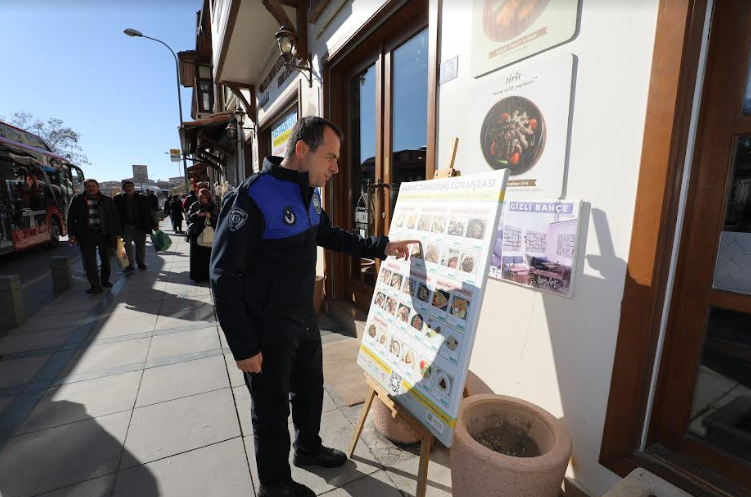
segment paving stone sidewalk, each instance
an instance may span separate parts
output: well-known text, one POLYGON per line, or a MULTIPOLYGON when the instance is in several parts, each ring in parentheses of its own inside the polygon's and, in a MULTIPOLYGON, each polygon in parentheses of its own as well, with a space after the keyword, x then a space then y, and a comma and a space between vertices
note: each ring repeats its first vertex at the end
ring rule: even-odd
MULTIPOLYGON (((148 245, 147 270, 113 278, 114 287, 101 296, 88 296, 81 280, 0 340, 0 497, 63 496, 98 497, 162 496, 173 497, 253 496, 257 491, 249 395, 216 321, 209 287, 189 281, 189 247, 182 237, 174 235, 171 250, 158 254, 148 245)), ((308 471, 293 468, 293 478, 328 496, 384 497, 413 495, 417 470, 417 447, 399 448, 384 438, 368 423, 354 457, 341 469, 308 471)), ((345 450, 351 437, 361 406, 345 406, 334 391, 327 387, 321 433, 325 444, 345 450)), ((430 467, 428 496, 451 496, 447 450, 435 448, 430 467)), ((321 322, 324 341, 357 339, 341 334, 325 317, 321 322)))

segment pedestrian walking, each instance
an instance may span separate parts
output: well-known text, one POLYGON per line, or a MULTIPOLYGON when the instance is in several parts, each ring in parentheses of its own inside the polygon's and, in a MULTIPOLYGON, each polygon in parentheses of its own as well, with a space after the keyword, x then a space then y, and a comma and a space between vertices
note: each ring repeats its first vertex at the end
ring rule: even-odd
POLYGON ((198 200, 195 190, 191 190, 189 195, 188 196, 188 197, 183 200, 182 207, 184 212, 187 213, 192 205, 198 200))
POLYGON ((342 132, 331 122, 318 117, 304 117, 292 127, 285 157, 266 157, 262 172, 249 177, 224 203, 219 219, 211 260, 211 282, 218 318, 238 368, 242 371, 252 399, 252 418, 261 497, 314 496, 313 490, 292 480, 289 462, 290 440, 287 426, 290 408, 295 429, 294 465, 301 466, 339 467, 348 460, 344 452, 323 446, 319 435, 323 397, 322 347, 313 301, 318 246, 359 257, 406 257, 410 241, 392 242, 385 236, 365 238, 333 226, 322 208, 319 189, 337 172, 342 132))
POLYGON ((180 234, 184 233, 182 227, 184 217, 182 207, 182 201, 178 195, 174 195, 170 203, 170 217, 173 226, 173 230, 176 234, 180 234))
POLYGON ((204 230, 206 226, 210 226, 214 229, 216 228, 219 215, 219 208, 212 200, 211 195, 208 189, 200 189, 198 197, 198 201, 192 205, 188 214, 188 230, 190 246, 189 258, 190 262, 190 279, 197 283, 203 282, 209 280, 209 267, 212 248, 200 245, 197 240, 204 230))
POLYGON ((98 181, 94 179, 89 179, 84 182, 85 192, 76 195, 72 198, 68 208, 67 225, 70 244, 78 243, 80 247, 85 270, 90 286, 86 293, 93 294, 102 293, 104 288, 112 287, 110 280, 111 267, 110 258, 116 249, 118 239, 122 233, 117 211, 111 198, 100 193, 98 181), (97 250, 101 264, 101 275, 96 260, 97 250))
POLYGON ((159 202, 158 198, 154 192, 150 189, 146 189, 146 197, 148 200, 152 218, 153 222, 158 226, 159 222, 158 211, 159 213, 159 202))
MULTIPOLYGON (((169 195, 166 199, 164 203, 163 210, 165 217, 170 217, 171 205, 171 200, 173 199, 173 195, 169 195)), ((174 224, 173 226, 173 231, 174 229, 174 224)))
POLYGON ((153 219, 148 199, 143 195, 136 193, 133 181, 126 180, 122 184, 123 191, 114 197, 114 201, 118 214, 129 263, 123 272, 128 273, 134 271, 136 264, 140 270, 146 270, 145 257, 145 248, 146 236, 151 234, 153 230, 158 228, 158 224, 153 219))

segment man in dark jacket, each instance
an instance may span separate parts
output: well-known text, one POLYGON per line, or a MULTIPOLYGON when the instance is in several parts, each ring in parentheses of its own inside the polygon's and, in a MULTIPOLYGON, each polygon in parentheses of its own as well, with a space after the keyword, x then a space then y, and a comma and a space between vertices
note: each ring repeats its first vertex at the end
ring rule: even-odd
POLYGON ((110 197, 100 194, 99 185, 95 179, 90 179, 85 182, 85 193, 78 194, 73 197, 68 209, 67 225, 70 244, 79 243, 86 273, 91 287, 87 292, 91 294, 102 293, 104 288, 113 287, 109 280, 111 271, 110 264, 110 257, 117 244, 117 238, 121 236, 121 227, 113 201, 110 197), (96 256, 97 248, 101 262, 101 278, 98 270, 96 256))
POLYGON ((123 273, 129 273, 135 269, 135 264, 142 270, 146 270, 145 257, 145 248, 146 236, 151 234, 153 229, 158 228, 152 216, 148 199, 143 194, 136 194, 133 181, 125 180, 122 185, 123 191, 113 199, 119 216, 122 233, 130 265, 124 269, 123 273), (133 249, 135 243, 135 254, 133 249))
POLYGON ((294 464, 298 466, 338 467, 348 459, 343 452, 323 446, 319 435, 323 396, 322 350, 313 301, 318 246, 360 257, 406 256, 411 241, 391 242, 385 237, 364 238, 333 226, 322 207, 319 191, 337 171, 342 133, 333 123, 317 117, 305 117, 292 127, 286 158, 266 157, 264 171, 246 180, 236 192, 228 195, 219 217, 211 258, 211 282, 219 320, 239 369, 243 371, 252 399, 252 418, 261 497, 314 496, 310 488, 292 481, 289 463, 290 440, 287 425, 291 405, 296 434, 294 464))
POLYGON ((197 194, 195 190, 191 190, 188 196, 188 197, 183 200, 183 210, 186 214, 187 213, 192 205, 198 200, 197 194))

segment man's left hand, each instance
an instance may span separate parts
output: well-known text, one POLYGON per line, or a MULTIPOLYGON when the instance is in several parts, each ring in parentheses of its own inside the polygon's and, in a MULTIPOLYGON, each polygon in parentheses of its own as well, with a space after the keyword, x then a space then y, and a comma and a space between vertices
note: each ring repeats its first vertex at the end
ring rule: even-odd
POLYGON ((409 254, 409 245, 415 244, 419 244, 421 242, 418 240, 407 240, 405 241, 397 241, 389 242, 386 247, 384 252, 388 256, 393 256, 399 259, 407 259, 409 254))

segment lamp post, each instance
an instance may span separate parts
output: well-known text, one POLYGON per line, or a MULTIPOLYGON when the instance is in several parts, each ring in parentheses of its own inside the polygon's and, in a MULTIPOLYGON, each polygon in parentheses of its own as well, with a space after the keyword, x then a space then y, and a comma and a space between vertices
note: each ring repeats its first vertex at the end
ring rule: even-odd
MULTIPOLYGON (((139 31, 134 29, 129 28, 124 30, 124 34, 131 37, 143 37, 157 42, 163 45, 170 51, 174 58, 176 66, 176 75, 177 91, 179 110, 179 127, 182 127, 183 120, 182 105, 180 87, 179 62, 176 54, 166 43, 160 40, 143 34, 139 31)), ((186 196, 189 189, 188 179, 187 163, 185 154, 182 143, 182 139, 180 139, 180 147, 183 165, 184 182, 186 187, 186 196)))

